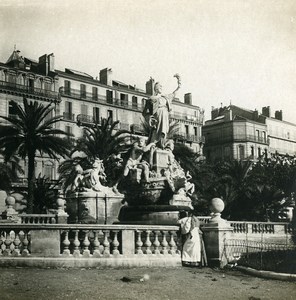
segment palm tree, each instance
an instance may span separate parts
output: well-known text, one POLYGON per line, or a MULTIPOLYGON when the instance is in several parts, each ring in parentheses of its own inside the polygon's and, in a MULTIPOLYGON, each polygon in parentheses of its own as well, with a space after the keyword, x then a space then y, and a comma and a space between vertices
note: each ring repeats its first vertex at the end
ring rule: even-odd
POLYGON ((115 174, 116 168, 112 163, 112 158, 120 154, 121 155, 127 154, 135 138, 131 136, 131 132, 127 130, 115 130, 120 121, 113 122, 111 118, 103 119, 100 124, 96 124, 91 127, 84 127, 84 135, 78 140, 76 145, 71 154, 79 153, 81 157, 73 157, 62 162, 59 167, 58 171, 60 175, 60 180, 63 184, 64 193, 72 185, 77 173, 75 169, 78 164, 84 169, 88 169, 97 158, 103 160, 107 177, 111 181, 115 181, 119 178, 112 178, 119 174, 115 174))
POLYGON ((59 116, 48 118, 51 112, 54 108, 49 104, 45 106, 37 102, 28 102, 25 97, 23 100, 23 107, 14 101, 11 103, 16 114, 12 117, 1 116, 2 119, 6 120, 9 124, 0 124, 0 148, 3 152, 5 161, 9 161, 14 154, 18 155, 23 159, 28 158, 28 189, 27 210, 30 214, 33 210, 34 196, 35 166, 35 159, 37 154, 40 153, 40 155, 46 154, 51 158, 58 160, 61 156, 65 158, 67 156, 70 146, 68 141, 60 136, 70 136, 62 130, 55 128, 55 124, 61 120, 59 116))

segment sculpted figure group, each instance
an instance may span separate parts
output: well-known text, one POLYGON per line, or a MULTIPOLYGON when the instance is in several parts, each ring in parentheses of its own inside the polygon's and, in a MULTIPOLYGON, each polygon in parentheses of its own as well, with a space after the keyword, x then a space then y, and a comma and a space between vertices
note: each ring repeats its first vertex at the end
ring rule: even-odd
POLYGON ((186 174, 173 155, 174 145, 174 141, 168 138, 169 128, 169 116, 176 91, 178 91, 181 85, 180 75, 176 74, 177 82, 177 88, 170 94, 162 94, 162 84, 156 83, 154 87, 155 94, 150 97, 147 101, 143 114, 149 125, 150 129, 150 133, 147 141, 141 137, 137 139, 132 148, 128 159, 123 169, 123 174, 112 188, 103 185, 106 180, 105 172, 103 163, 100 159, 95 160, 91 168, 84 171, 80 165, 76 166, 77 175, 71 190, 91 191, 90 190, 107 194, 114 193, 118 193, 117 186, 121 179, 128 176, 139 183, 150 183, 155 181, 163 180, 167 181, 169 186, 174 194, 183 197, 191 196, 194 191, 194 184, 190 183, 191 175, 187 172, 186 174), (155 161, 155 152, 161 152, 162 162, 155 161), (155 171, 155 166, 160 163, 163 165, 163 169, 155 171))

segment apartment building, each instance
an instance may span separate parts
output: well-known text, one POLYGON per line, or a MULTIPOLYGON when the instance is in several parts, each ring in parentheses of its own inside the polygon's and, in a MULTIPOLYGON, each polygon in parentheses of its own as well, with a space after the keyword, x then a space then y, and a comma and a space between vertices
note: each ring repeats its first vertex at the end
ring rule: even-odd
POLYGON ((211 120, 206 121, 202 129, 202 134, 205 138, 204 154, 208 160, 212 161, 224 159, 235 159, 239 160, 250 159, 257 159, 263 156, 268 157, 272 154, 287 155, 292 156, 296 155, 296 125, 283 120, 282 115, 282 111, 276 111, 274 117, 271 116, 270 107, 263 107, 261 114, 256 110, 250 110, 233 105, 229 105, 231 106, 212 109, 211 116, 211 120))
MULTIPOLYGON (((100 70, 98 76, 94 77, 84 72, 67 68, 63 71, 55 69, 54 54, 46 54, 35 60, 20 56, 20 51, 14 50, 6 63, 0 63, 0 115, 7 115, 14 114, 9 102, 13 100, 21 103, 24 96, 31 100, 52 104, 54 108, 53 114, 62 116, 62 121, 57 125, 62 129, 72 134, 77 138, 83 134, 83 126, 101 122, 102 118, 110 117, 115 121, 119 121, 118 129, 124 129, 131 130, 134 135, 145 135, 141 123, 142 112, 146 101, 153 93, 154 79, 150 78, 146 83, 145 90, 139 88, 134 85, 127 84, 114 79, 112 69, 106 68, 100 70)), ((204 119, 204 111, 199 107, 192 104, 192 97, 190 93, 184 95, 184 100, 174 99, 172 104, 173 110, 171 114, 171 119, 179 123, 179 131, 174 136, 175 142, 181 142, 192 148, 195 152, 202 153, 204 141, 202 137, 201 130, 204 119)), ((36 174, 44 175, 52 179, 57 179, 57 163, 38 156, 36 163, 36 174)))

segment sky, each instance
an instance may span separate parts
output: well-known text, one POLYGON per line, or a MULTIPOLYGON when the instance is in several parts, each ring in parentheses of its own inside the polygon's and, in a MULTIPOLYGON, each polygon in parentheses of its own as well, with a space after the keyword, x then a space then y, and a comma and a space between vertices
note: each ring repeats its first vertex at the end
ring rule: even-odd
POLYGON ((182 101, 185 93, 192 93, 193 103, 206 110, 206 119, 210 118, 211 107, 227 106, 231 103, 245 108, 261 110, 263 106, 270 106, 273 116, 275 110, 283 109, 283 119, 295 123, 296 101, 296 0, 137 0, 47 0, 0 0, 0 61, 5 63, 15 46, 23 56, 35 59, 46 53, 54 53, 56 69, 62 70, 70 68, 85 72, 95 77, 99 76, 99 70, 112 67, 114 79, 145 89, 145 82, 151 77, 162 83, 164 92, 172 92, 176 86, 175 72, 180 74, 182 83, 178 96, 182 101))

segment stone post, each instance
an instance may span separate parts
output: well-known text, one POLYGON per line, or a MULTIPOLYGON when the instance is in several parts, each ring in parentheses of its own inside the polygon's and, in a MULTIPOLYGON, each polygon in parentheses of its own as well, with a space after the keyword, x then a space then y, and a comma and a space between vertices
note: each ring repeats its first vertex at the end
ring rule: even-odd
POLYGON ((11 221, 12 222, 21 223, 21 219, 18 214, 14 207, 15 207, 15 202, 16 202, 14 197, 12 196, 7 196, 5 200, 6 207, 7 207, 5 211, 2 214, 3 219, 6 219, 11 221))
POLYGON ((57 210, 57 223, 60 224, 67 224, 67 220, 69 215, 65 212, 65 204, 66 202, 64 198, 60 195, 59 196, 57 200, 58 209, 57 210))
POLYGON ((221 213, 224 208, 224 202, 219 198, 214 198, 211 203, 212 217, 209 221, 209 223, 204 225, 202 228, 204 235, 204 240, 208 261, 209 265, 212 266, 224 267, 227 263, 227 258, 225 248, 225 243, 231 236, 233 229, 227 221, 221 218, 221 213))

